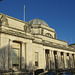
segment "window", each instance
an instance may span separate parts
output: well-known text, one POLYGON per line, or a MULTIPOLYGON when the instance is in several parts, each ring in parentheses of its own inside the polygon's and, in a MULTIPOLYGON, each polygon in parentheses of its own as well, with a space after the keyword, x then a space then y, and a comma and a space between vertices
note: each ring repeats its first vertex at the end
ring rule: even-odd
POLYGON ((35 52, 35 66, 38 66, 38 52, 35 52))
POLYGON ((12 46, 12 64, 13 70, 15 68, 20 69, 20 61, 21 63, 20 59, 21 55, 20 56, 21 52, 20 54, 21 44, 19 42, 13 41, 12 46))
POLYGON ((12 58, 12 62, 13 66, 19 66, 19 49, 15 48, 13 48, 12 58))
POLYGON ((45 36, 52 38, 54 37, 49 33, 46 33, 45 36))

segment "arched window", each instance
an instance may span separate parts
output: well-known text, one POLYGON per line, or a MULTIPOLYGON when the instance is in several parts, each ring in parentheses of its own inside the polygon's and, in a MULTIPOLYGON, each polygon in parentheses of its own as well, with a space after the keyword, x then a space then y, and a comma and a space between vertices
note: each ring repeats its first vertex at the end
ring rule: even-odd
POLYGON ((52 38, 54 37, 49 33, 46 33, 45 36, 52 38))

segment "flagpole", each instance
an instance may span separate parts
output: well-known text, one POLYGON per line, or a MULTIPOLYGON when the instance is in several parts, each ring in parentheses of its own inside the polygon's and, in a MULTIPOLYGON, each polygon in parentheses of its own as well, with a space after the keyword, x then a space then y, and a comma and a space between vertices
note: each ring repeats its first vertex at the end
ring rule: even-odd
POLYGON ((25 20, 25 4, 24 6, 24 22, 25 20))

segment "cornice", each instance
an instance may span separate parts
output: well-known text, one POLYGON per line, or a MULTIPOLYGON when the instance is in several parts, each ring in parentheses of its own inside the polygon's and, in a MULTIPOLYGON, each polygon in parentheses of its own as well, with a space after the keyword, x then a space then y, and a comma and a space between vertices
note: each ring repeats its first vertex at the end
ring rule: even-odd
POLYGON ((59 44, 53 44, 53 42, 49 42, 49 41, 42 40, 42 42, 40 42, 35 40, 31 41, 34 43, 41 44, 44 46, 46 46, 59 49, 71 51, 75 52, 75 50, 73 48, 64 46, 63 44, 62 46, 59 44))
POLYGON ((38 34, 33 34, 35 35, 39 35, 45 37, 56 40, 60 41, 65 42, 65 41, 53 38, 48 37, 44 35, 38 34))
POLYGON ((32 40, 33 43, 37 43, 38 44, 43 45, 41 40, 40 42, 39 40, 39 42, 36 40, 32 40))
POLYGON ((3 33, 15 36, 23 38, 29 39, 33 40, 34 39, 33 36, 30 36, 25 33, 23 33, 11 30, 4 29, 0 29, 0 33, 3 33))

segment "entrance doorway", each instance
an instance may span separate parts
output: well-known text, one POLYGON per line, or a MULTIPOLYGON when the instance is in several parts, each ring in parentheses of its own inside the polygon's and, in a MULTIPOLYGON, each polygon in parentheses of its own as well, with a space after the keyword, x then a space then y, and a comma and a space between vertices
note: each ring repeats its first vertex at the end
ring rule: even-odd
POLYGON ((46 60, 46 69, 49 70, 49 50, 45 50, 45 54, 46 60))

